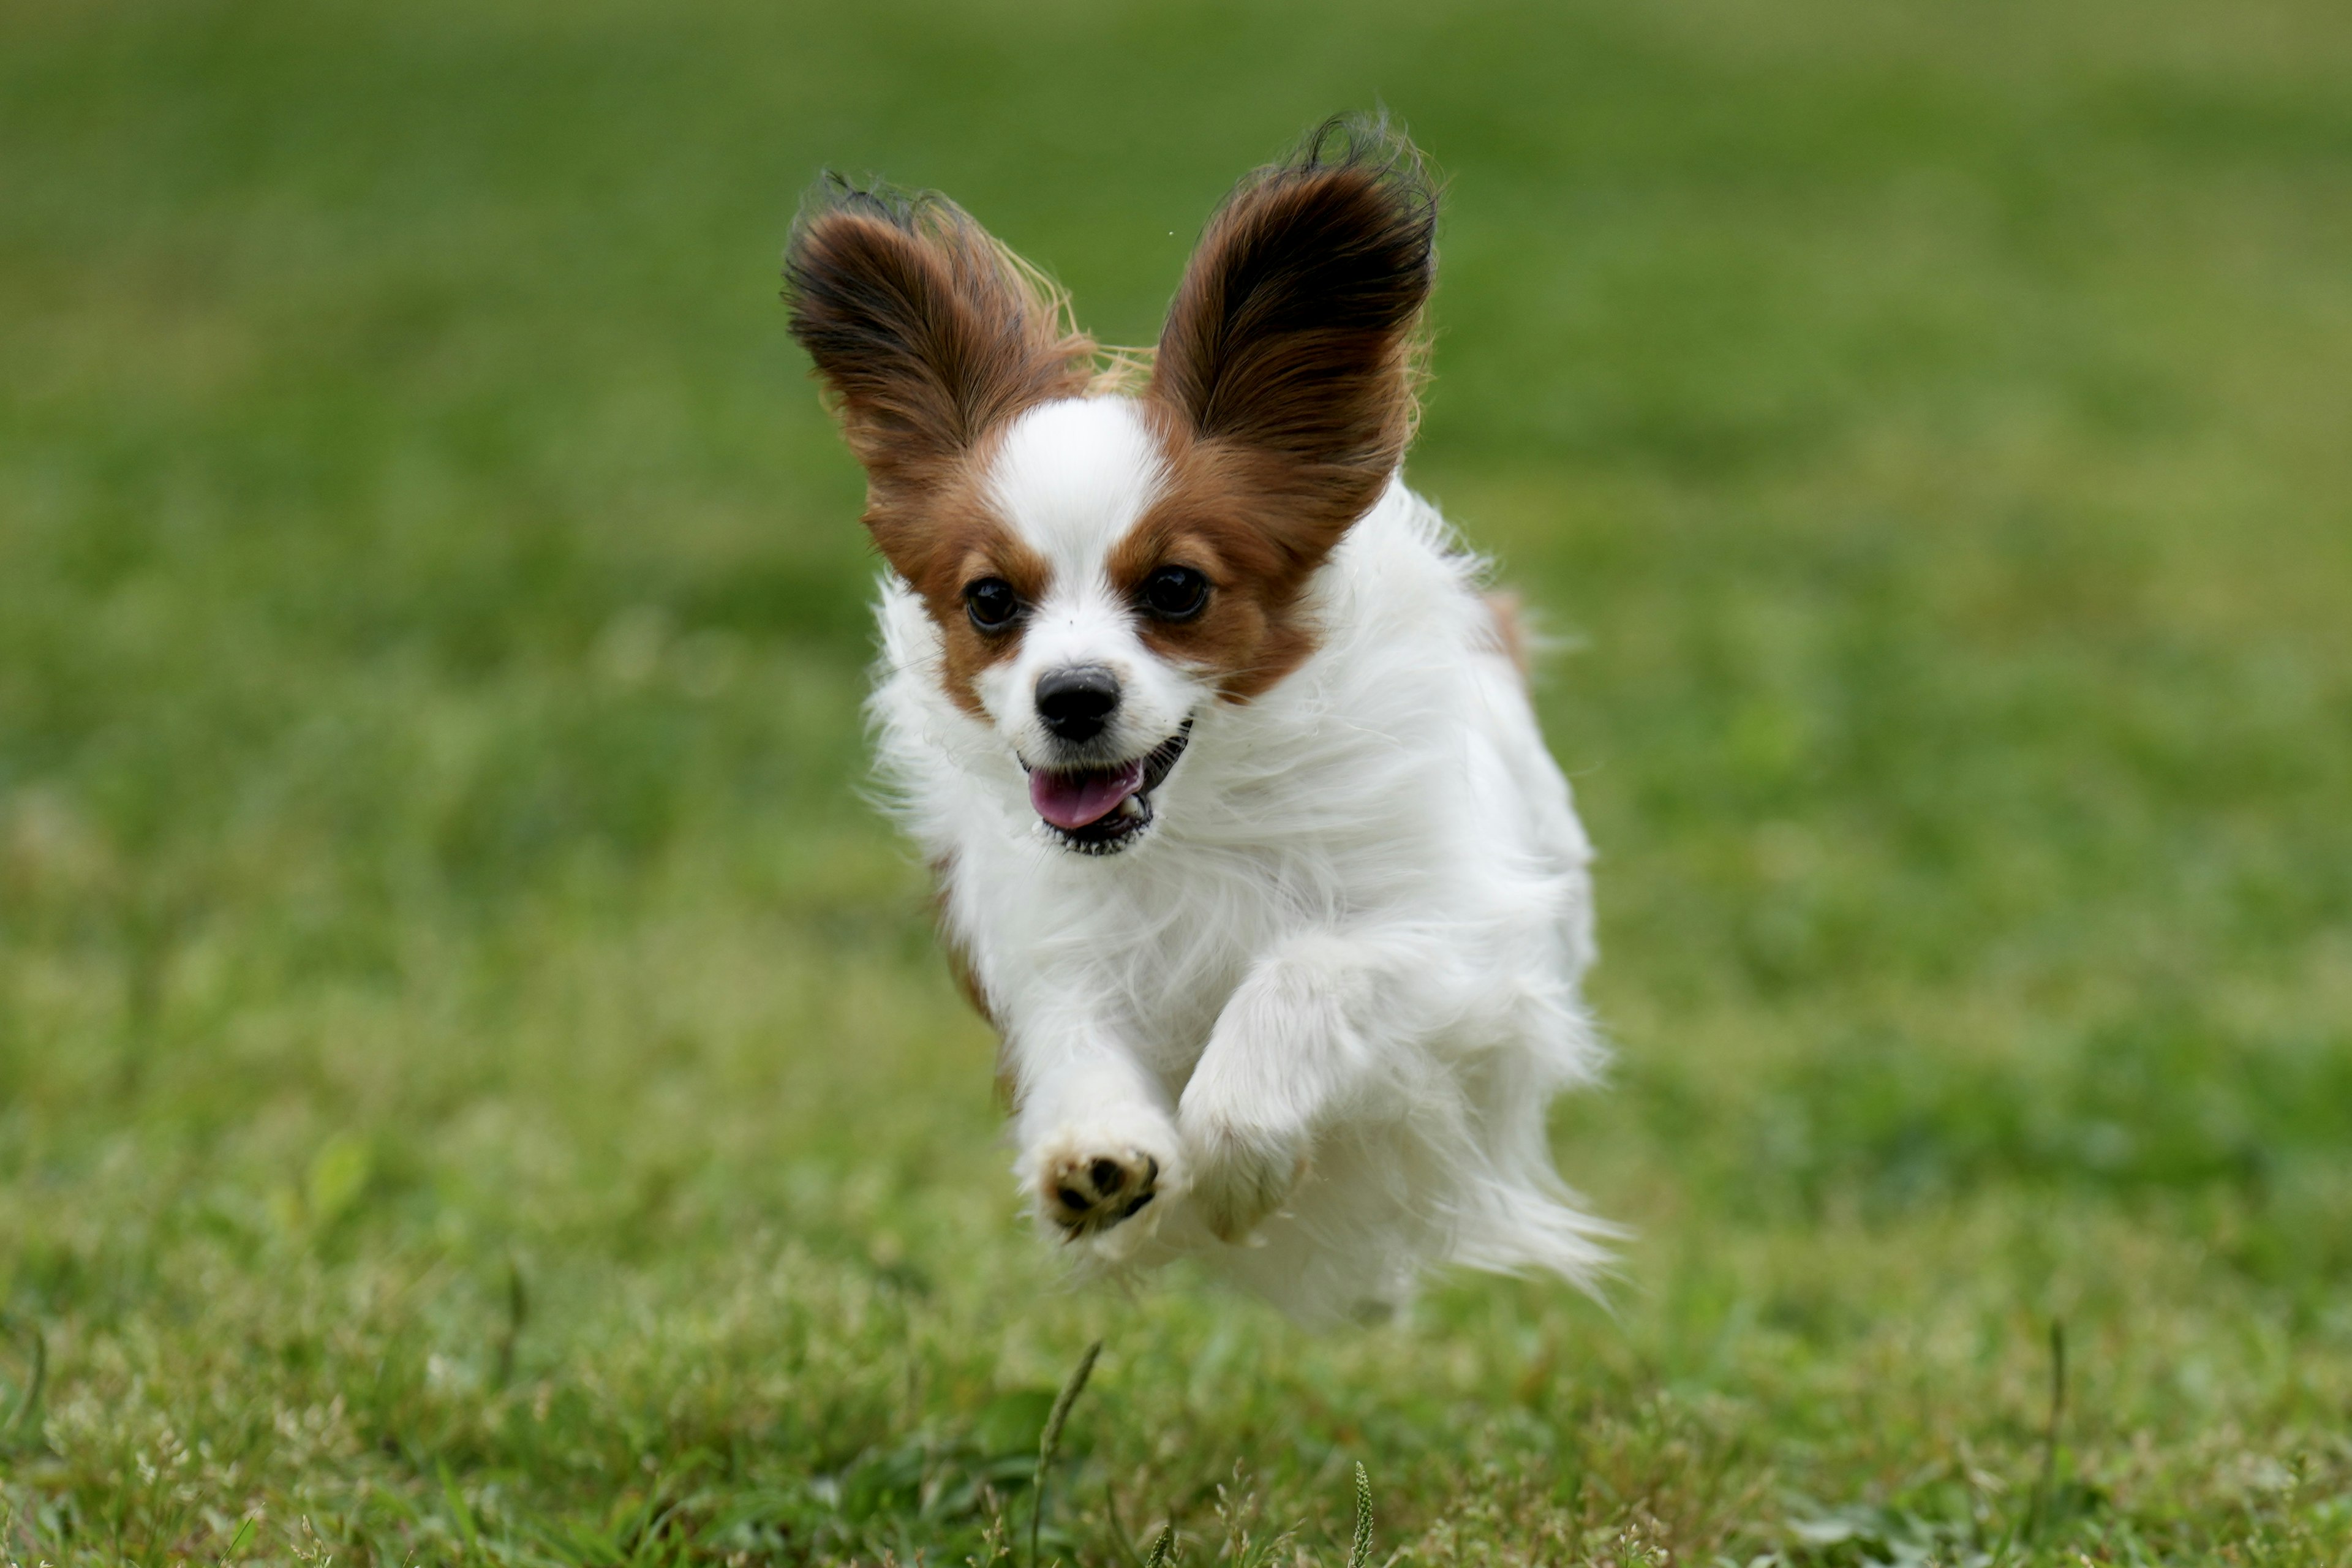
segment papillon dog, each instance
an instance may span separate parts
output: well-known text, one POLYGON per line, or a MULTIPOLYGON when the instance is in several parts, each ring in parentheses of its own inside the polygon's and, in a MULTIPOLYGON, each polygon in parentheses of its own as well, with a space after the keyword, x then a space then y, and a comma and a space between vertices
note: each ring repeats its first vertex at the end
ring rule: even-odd
POLYGON ((1061 294, 946 199, 829 179, 795 223, 784 269, 791 323, 870 483, 863 521, 885 563, 874 721, 883 778, 936 874, 942 935, 970 996, 1000 1035, 1022 1189, 1044 1228, 1097 1263, 1124 1268, 1197 1256, 1303 1321, 1385 1315, 1436 1265, 1552 1271, 1589 1287, 1610 1228, 1580 1212, 1551 1166, 1545 1121, 1554 1093, 1593 1078, 1602 1053, 1578 988, 1593 952, 1587 839, 1532 712, 1516 620, 1438 513, 1399 474, 1415 417, 1422 316, 1433 286, 1436 189, 1417 151, 1382 121, 1337 120, 1238 186, 1209 221, 1151 353, 1106 352, 1073 327, 1061 294))

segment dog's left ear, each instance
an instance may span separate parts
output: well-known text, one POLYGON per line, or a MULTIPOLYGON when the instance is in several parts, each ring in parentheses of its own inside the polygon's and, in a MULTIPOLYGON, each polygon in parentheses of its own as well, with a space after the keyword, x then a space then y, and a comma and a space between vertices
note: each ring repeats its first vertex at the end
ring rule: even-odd
POLYGON ((1437 194, 1415 148, 1381 120, 1329 121, 1309 138, 1301 155, 1247 178, 1213 217, 1176 296, 1159 345, 1149 395, 1202 441, 1227 448, 1248 468, 1255 487, 1275 490, 1297 554, 1319 559, 1379 496, 1402 458, 1413 417, 1412 361, 1417 325, 1433 285, 1437 194))

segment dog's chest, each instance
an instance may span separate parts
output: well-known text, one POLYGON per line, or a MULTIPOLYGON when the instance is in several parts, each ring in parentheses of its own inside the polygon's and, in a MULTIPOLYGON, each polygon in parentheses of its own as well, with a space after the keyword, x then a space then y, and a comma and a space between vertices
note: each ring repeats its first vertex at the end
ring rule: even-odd
POLYGON ((1293 892, 1265 876, 1196 875, 1173 854, 1129 866, 1087 865, 1085 889, 1065 886, 1055 932, 1044 933, 1040 952, 1057 952, 1078 959, 1106 1012, 1117 1016, 1122 1033, 1153 1068, 1180 1081, 1198 1058, 1227 1003, 1261 957, 1309 923, 1293 892))

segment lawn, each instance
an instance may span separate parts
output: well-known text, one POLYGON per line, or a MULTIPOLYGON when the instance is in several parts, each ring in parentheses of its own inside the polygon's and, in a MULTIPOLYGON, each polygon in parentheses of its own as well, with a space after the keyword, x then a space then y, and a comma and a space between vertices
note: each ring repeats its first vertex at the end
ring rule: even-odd
POLYGON ((999 1562, 1023 1567, 1044 1407, 1091 1341, 1105 1342, 1048 1488, 1044 1556, 1127 1564, 1171 1521, 1187 1564, 1347 1558, 1355 1463, 1370 1475, 1377 1552, 1424 1564, 2352 1562, 2352 15, 2337 0, 1198 5, 19 0, 0 16, 0 1563, 999 1562), (1076 1289, 1018 1216, 990 1085, 991 1042, 930 946, 922 871, 861 797, 870 558, 854 521, 861 489, 786 336, 774 271, 797 194, 824 163, 943 188, 1068 285, 1106 340, 1146 342, 1204 214, 1232 179, 1329 111, 1382 101, 1451 176, 1427 417, 1411 468, 1561 642, 1539 697, 1598 844, 1612 1083, 1559 1107, 1555 1146, 1569 1178, 1633 1233, 1604 1303, 1543 1281, 1451 1278, 1394 1326, 1315 1338, 1192 1277, 1128 1296, 1076 1289))

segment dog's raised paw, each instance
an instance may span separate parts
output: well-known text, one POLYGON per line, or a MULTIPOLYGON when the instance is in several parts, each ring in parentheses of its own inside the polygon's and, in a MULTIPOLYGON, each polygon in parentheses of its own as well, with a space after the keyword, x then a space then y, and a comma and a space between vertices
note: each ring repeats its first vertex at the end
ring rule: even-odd
POLYGON ((1145 1211, 1158 1196, 1161 1168, 1156 1158, 1134 1149, 1071 1153, 1048 1161, 1041 1175, 1045 1211, 1068 1239, 1076 1240, 1106 1231, 1145 1211))

